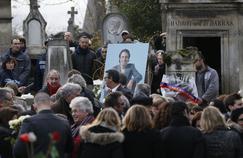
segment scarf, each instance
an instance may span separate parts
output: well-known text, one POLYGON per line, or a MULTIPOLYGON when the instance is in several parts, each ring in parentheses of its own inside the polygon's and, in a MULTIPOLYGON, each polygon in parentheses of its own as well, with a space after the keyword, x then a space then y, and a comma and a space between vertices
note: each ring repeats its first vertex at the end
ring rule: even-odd
POLYGON ((57 92, 57 90, 61 87, 60 83, 58 86, 55 87, 51 86, 48 82, 47 85, 48 91, 50 95, 51 96, 57 92))

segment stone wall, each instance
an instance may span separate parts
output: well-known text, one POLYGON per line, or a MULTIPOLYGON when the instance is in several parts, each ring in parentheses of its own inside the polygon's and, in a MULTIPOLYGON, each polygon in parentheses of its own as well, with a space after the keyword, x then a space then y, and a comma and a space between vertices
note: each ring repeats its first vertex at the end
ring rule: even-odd
POLYGON ((2 52, 7 48, 11 45, 10 44, 12 33, 12 26, 11 19, 12 21, 11 12, 11 1, 9 0, 0 0, 0 52, 2 52))

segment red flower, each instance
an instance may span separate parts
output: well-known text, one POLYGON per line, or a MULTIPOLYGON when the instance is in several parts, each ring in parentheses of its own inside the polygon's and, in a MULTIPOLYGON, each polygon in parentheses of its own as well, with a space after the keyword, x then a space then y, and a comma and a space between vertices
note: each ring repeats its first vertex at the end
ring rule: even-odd
POLYGON ((22 142, 29 142, 29 138, 28 133, 23 133, 25 134, 21 134, 20 137, 19 137, 22 142))
POLYGON ((59 132, 56 131, 51 133, 51 138, 52 140, 57 142, 58 141, 59 141, 61 136, 59 132))

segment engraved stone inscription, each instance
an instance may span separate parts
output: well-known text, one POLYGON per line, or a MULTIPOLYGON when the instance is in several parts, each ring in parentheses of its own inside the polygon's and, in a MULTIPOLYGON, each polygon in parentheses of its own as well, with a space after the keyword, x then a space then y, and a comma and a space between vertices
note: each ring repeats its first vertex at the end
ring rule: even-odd
POLYGON ((232 26, 234 25, 233 21, 227 20, 172 20, 168 22, 171 27, 181 27, 186 26, 184 27, 200 26, 204 27, 208 26, 215 27, 213 26, 220 27, 225 27, 223 26, 227 27, 232 26))

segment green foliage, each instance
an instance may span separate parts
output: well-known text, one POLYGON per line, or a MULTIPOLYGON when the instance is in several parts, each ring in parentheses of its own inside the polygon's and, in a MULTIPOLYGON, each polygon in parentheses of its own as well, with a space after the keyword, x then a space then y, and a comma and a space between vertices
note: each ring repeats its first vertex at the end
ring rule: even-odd
POLYGON ((158 0, 126 0, 126 2, 123 0, 112 0, 113 4, 117 5, 120 11, 128 17, 129 25, 131 29, 135 35, 137 39, 144 42, 149 40, 153 34, 154 36, 155 32, 157 32, 161 30, 161 17, 160 4, 158 0))

